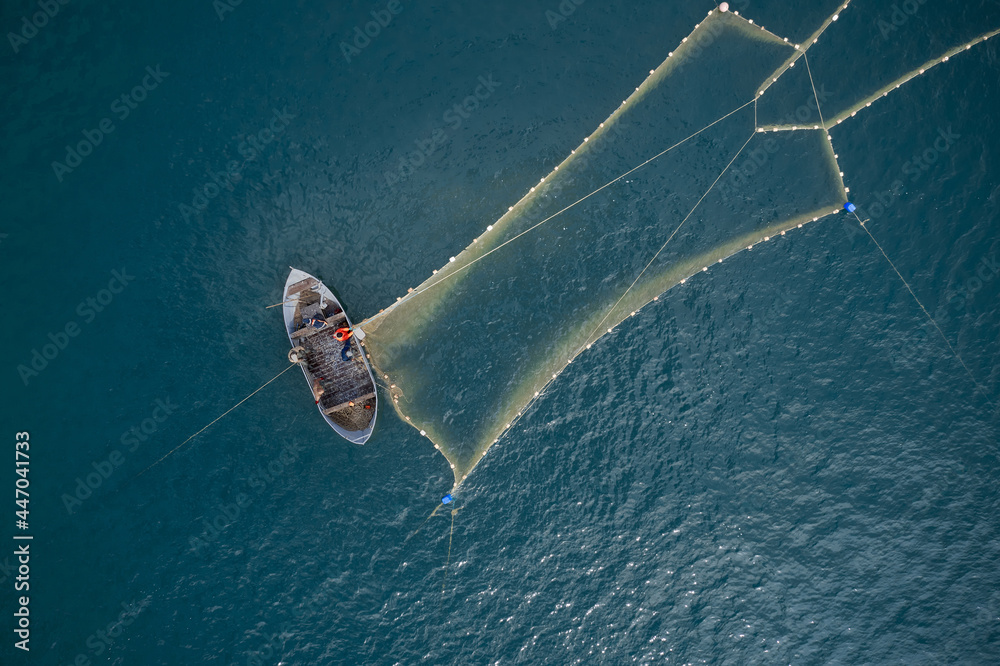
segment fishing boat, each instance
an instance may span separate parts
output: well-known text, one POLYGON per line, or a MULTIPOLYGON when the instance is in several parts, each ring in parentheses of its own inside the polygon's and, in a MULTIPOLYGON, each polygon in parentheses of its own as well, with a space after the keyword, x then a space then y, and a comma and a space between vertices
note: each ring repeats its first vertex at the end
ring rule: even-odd
POLYGON ((285 284, 282 305, 285 325, 292 348, 288 359, 300 365, 320 412, 325 420, 336 432, 349 441, 361 445, 367 441, 374 428, 377 410, 377 394, 373 376, 361 343, 364 338, 363 330, 354 328, 339 301, 321 281, 306 272, 292 268, 285 284))

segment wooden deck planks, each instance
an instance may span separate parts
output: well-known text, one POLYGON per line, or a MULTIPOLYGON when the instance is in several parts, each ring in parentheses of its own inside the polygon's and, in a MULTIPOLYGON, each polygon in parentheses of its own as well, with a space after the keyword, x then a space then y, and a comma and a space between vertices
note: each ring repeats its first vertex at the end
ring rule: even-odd
POLYGON ((311 289, 320 283, 314 278, 310 277, 294 284, 288 287, 286 294, 286 298, 296 295, 305 290, 311 289))
POLYGON ((351 402, 355 402, 355 406, 362 405, 366 401, 375 397, 376 393, 372 392, 361 396, 352 400, 349 400, 329 408, 323 410, 326 415, 331 415, 335 412, 341 411, 351 406, 351 402))
POLYGON ((346 362, 342 360, 341 353, 344 343, 336 340, 333 326, 301 339, 301 343, 306 350, 307 368, 312 376, 319 378, 324 390, 320 403, 324 411, 341 426, 351 430, 364 430, 374 416, 374 409, 364 409, 365 403, 373 401, 375 388, 362 358, 363 351, 354 338, 350 339, 353 357, 346 362), (355 409, 342 407, 352 401, 356 403, 355 409))

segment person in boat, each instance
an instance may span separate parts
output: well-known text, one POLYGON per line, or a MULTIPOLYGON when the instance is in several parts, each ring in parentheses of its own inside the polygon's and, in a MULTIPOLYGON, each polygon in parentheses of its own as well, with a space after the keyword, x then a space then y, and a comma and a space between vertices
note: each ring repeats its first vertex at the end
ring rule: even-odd
POLYGON ((291 363, 301 364, 303 365, 306 363, 304 346, 296 346, 289 351, 288 358, 291 363))
POLYGON ((303 327, 312 327, 316 329, 321 330, 329 326, 329 324, 322 315, 317 315, 319 316, 304 318, 303 321, 303 327))
POLYGON ((338 341, 345 342, 341 352, 341 357, 344 362, 349 361, 353 356, 350 340, 353 334, 352 329, 344 327, 336 329, 334 336, 338 341))

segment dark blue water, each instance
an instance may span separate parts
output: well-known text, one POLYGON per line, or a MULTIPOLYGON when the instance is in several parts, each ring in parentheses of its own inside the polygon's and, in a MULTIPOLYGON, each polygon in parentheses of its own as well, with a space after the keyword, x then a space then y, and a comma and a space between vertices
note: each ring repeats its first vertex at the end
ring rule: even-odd
MULTIPOLYGON (((345 444, 320 420, 300 378, 289 372, 157 467, 138 473, 284 368, 287 340, 275 309, 289 264, 322 276, 360 318, 375 313, 464 247, 595 127, 714 5, 585 1, 563 17, 556 2, 477 5, 348 2, 335 6, 192 2, 115 7, 70 0, 31 39, 1 47, 5 211, 0 226, 5 464, 0 581, 3 664, 816 663, 988 664, 1000 662, 1000 501, 997 496, 1000 384, 998 62, 995 39, 954 58, 831 131, 845 178, 872 231, 983 388, 978 389, 866 234, 840 216, 756 248, 673 290, 571 366, 461 486, 447 581, 450 515, 444 511, 406 541, 453 482, 446 461, 388 410, 365 448, 345 444), (15 648, 16 575, 15 534, 35 537, 30 543, 30 654, 15 648), (30 432, 30 527, 15 528, 15 434, 30 432), (344 50, 374 12, 389 22, 363 49, 344 50), (465 118, 452 108, 483 83, 490 93, 465 118), (96 143, 77 163, 65 146, 96 143)), ((854 2, 809 58, 835 106, 1000 23, 996 2, 929 3, 899 17, 890 3, 854 2)), ((802 39, 832 10, 746 0, 732 6, 779 33, 802 39)), ((0 25, 15 33, 39 5, 4 3, 0 25)))

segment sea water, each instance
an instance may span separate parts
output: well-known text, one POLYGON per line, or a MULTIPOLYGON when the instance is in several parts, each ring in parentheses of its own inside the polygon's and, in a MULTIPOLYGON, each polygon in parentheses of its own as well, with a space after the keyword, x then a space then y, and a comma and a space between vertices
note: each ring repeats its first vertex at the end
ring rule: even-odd
MULTIPOLYGON (((367 446, 348 445, 323 424, 300 377, 290 372, 141 477, 142 470, 285 368, 287 344, 276 303, 289 265, 310 271, 336 290, 355 319, 373 315, 446 263, 592 132, 713 6, 685 3, 539 3, 491 4, 350 2, 324 8, 209 1, 114 7, 82 1, 64 4, 32 33, 37 2, 4 3, 0 25, 23 38, 2 57, 5 213, 0 230, 7 483, 0 594, 9 621, 0 650, 4 664, 705 663, 991 663, 1000 649, 997 470, 998 418, 855 219, 839 215, 754 248, 667 293, 570 366, 481 462, 456 494, 450 570, 442 593, 452 514, 441 510, 407 541, 454 482, 448 463, 416 430, 385 409, 367 446), (30 525, 15 526, 15 434, 30 432, 30 525), (16 592, 15 535, 31 535, 30 591, 16 592), (14 617, 22 594, 30 597, 30 654, 15 648, 14 617)), ((936 68, 831 131, 847 187, 870 229, 996 405, 1000 275, 997 263, 997 54, 992 40, 936 68)), ((849 105, 854 87, 876 83, 1000 24, 995 4, 853 3, 809 57, 831 106, 849 105)), ((804 9, 749 0, 729 5, 780 35, 803 39, 840 5, 804 9)))

